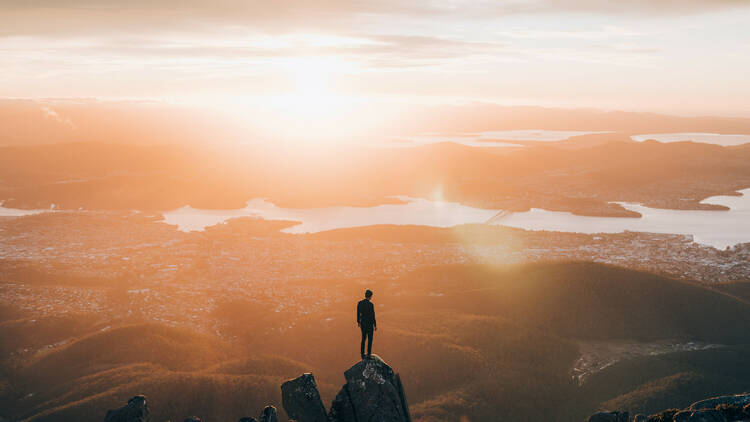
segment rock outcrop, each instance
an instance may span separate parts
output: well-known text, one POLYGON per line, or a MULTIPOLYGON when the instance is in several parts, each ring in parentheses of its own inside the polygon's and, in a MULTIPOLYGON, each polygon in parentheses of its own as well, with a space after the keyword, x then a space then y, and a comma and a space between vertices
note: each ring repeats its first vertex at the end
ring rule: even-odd
POLYGON ((589 417, 589 422, 630 422, 629 413, 627 412, 599 412, 589 417))
POLYGON ((736 405, 740 407, 750 404, 750 394, 741 394, 737 395, 721 396, 699 401, 691 405, 688 409, 690 410, 713 409, 721 405, 736 405))
MULTIPOLYGON (((297 378, 284 382, 281 387, 283 407, 291 419, 297 422, 411 422, 407 401, 399 375, 377 355, 355 364, 344 373, 346 381, 333 401, 329 413, 324 407, 313 374, 306 373, 297 378)), ((683 410, 671 409, 649 416, 637 414, 631 420, 627 411, 599 412, 589 417, 588 422, 750 422, 750 393, 736 395, 721 396, 698 401, 683 410)), ((146 396, 138 395, 130 399, 125 407, 107 411, 104 422, 151 422, 146 396)), ((264 408, 259 418, 243 417, 238 422, 279 422, 276 407, 268 405, 264 408)), ((186 418, 184 422, 201 422, 200 418, 194 416, 186 418)))
POLYGON ((673 421, 678 422, 727 422, 728 420, 726 416, 721 411, 715 410, 685 410, 677 413, 673 416, 673 421))
POLYGON ((329 415, 334 422, 356 422, 360 421, 379 422, 406 422, 411 421, 408 408, 400 378, 389 365, 376 355, 371 358, 363 360, 353 366, 345 372, 346 383, 334 400, 329 415))
MULTIPOLYGON (((666 410, 648 417, 639 414, 633 418, 632 422, 725 422, 750 421, 750 394, 721 396, 702 400, 694 403, 686 409, 682 410, 676 409, 666 410)), ((627 412, 600 412, 589 417, 589 422, 629 422, 627 412)))
MULTIPOLYGON (((284 382, 281 387, 283 407, 291 419, 297 422, 411 422, 408 406, 399 375, 376 354, 370 358, 360 361, 347 370, 344 374, 346 381, 333 402, 330 411, 326 413, 313 374, 306 373, 297 378, 284 382)), ((123 408, 108 411, 104 422, 151 422, 145 396, 140 395, 131 398, 123 408)), ((238 422, 279 422, 276 407, 268 405, 264 408, 258 420, 251 417, 243 417, 238 422)), ((188 417, 184 422, 201 422, 199 417, 188 417)))
POLYGON ((150 416, 148 407, 146 401, 146 397, 142 395, 138 395, 128 400, 128 404, 119 409, 109 410, 107 412, 104 421, 107 422, 150 422, 150 416))
POLYGON ((317 387, 314 377, 311 373, 306 373, 297 378, 283 383, 281 387, 282 395, 282 405, 290 418, 299 422, 328 422, 328 418, 317 387))
POLYGON ((300 422, 410 422, 408 406, 400 378, 389 365, 375 354, 369 359, 360 361, 344 373, 346 381, 334 400, 327 417, 312 375, 306 374, 282 384, 283 406, 291 418, 295 418, 300 422))
POLYGON ((270 405, 265 407, 260 416, 259 421, 260 422, 278 422, 277 409, 273 406, 270 405))

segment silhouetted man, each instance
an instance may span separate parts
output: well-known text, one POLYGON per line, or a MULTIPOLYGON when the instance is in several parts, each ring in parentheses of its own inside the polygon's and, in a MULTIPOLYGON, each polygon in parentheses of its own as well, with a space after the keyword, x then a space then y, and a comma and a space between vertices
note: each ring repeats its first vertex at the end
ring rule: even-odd
POLYGON ((368 340, 367 357, 368 359, 371 355, 373 336, 373 332, 377 330, 374 307, 371 299, 373 292, 368 289, 365 293, 365 298, 357 303, 357 322, 362 331, 361 348, 361 356, 363 360, 365 357, 364 347, 366 338, 368 340))

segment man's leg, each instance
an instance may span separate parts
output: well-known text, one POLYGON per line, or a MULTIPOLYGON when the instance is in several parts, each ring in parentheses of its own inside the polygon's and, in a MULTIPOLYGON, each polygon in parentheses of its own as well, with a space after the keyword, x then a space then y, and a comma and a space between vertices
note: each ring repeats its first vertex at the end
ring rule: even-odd
POLYGON ((367 356, 369 357, 371 354, 372 348, 373 336, 374 332, 373 331, 373 327, 368 327, 368 333, 367 331, 368 339, 368 349, 367 356))
POLYGON ((364 358, 365 354, 365 341, 367 336, 367 332, 366 328, 363 324, 361 327, 362 338, 361 339, 361 357, 364 358))

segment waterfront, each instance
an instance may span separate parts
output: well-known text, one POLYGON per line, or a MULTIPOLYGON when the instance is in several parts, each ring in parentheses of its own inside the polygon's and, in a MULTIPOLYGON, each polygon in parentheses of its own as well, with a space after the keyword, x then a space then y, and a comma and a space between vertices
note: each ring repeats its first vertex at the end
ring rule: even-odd
POLYGON ((16 217, 41 213, 47 210, 29 210, 23 209, 7 208, 2 206, 2 201, 0 201, 0 217, 16 217))
POLYGON ((257 217, 269 220, 280 220, 297 221, 301 223, 285 229, 285 233, 313 233, 328 230, 382 224, 415 225, 423 225, 435 227, 449 227, 462 224, 483 223, 494 216, 499 211, 475 208, 452 202, 434 201, 419 198, 397 197, 404 202, 400 204, 388 204, 371 207, 284 208, 280 207, 261 199, 255 199, 248 202, 245 208, 238 210, 208 210, 196 209, 188 206, 172 211, 164 213, 164 222, 178 226, 178 230, 187 231, 203 230, 205 227, 225 222, 230 218, 243 217, 257 217))
POLYGON ((695 133, 662 133, 658 134, 649 134, 635 135, 631 137, 634 141, 641 142, 648 140, 655 140, 661 142, 682 142, 687 141, 712 144, 724 146, 732 146, 741 145, 746 143, 750 143, 750 135, 738 134, 695 133))
POLYGON ((451 142, 474 147, 516 147, 523 146, 525 142, 555 142, 567 140, 572 137, 593 134, 610 132, 557 130, 506 130, 502 131, 488 131, 473 133, 462 133, 450 134, 430 133, 418 135, 395 137, 391 140, 399 142, 399 146, 406 147, 445 142, 451 142))
POLYGON ((370 207, 285 208, 279 207, 264 200, 256 199, 248 202, 245 208, 237 210, 202 210, 187 206, 164 214, 164 223, 175 225, 182 231, 202 230, 206 227, 225 222, 232 218, 251 216, 271 220, 285 220, 301 222, 282 231, 289 233, 313 233, 328 230, 381 224, 422 225, 437 227, 448 227, 464 224, 484 223, 491 220, 493 224, 524 229, 593 234, 598 233, 620 233, 626 231, 653 233, 690 235, 696 243, 723 249, 736 244, 750 242, 750 189, 744 189, 741 196, 716 196, 705 199, 702 203, 727 206, 727 211, 676 210, 651 208, 637 204, 621 203, 623 207, 641 214, 642 218, 596 217, 575 215, 571 213, 534 209, 524 212, 513 213, 475 208, 456 203, 404 197, 398 197, 405 203, 382 205, 370 207))
POLYGON ((626 231, 692 235, 695 242, 721 249, 741 243, 750 242, 750 189, 745 189, 742 196, 717 196, 705 199, 702 203, 727 206, 730 210, 724 211, 674 210, 650 208, 638 204, 620 203, 623 207, 641 214, 641 218, 596 217, 574 215, 568 212, 559 212, 536 209, 520 213, 510 213, 495 222, 501 225, 526 229, 586 233, 616 233, 626 231))

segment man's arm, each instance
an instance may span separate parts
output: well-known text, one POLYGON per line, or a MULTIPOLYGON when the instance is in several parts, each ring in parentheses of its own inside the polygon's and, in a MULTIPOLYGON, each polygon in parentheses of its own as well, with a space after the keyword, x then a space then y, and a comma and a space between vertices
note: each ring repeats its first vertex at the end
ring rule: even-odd
POLYGON ((373 327, 376 331, 377 329, 377 325, 375 315, 375 309, 373 304, 372 307, 372 313, 373 327))

